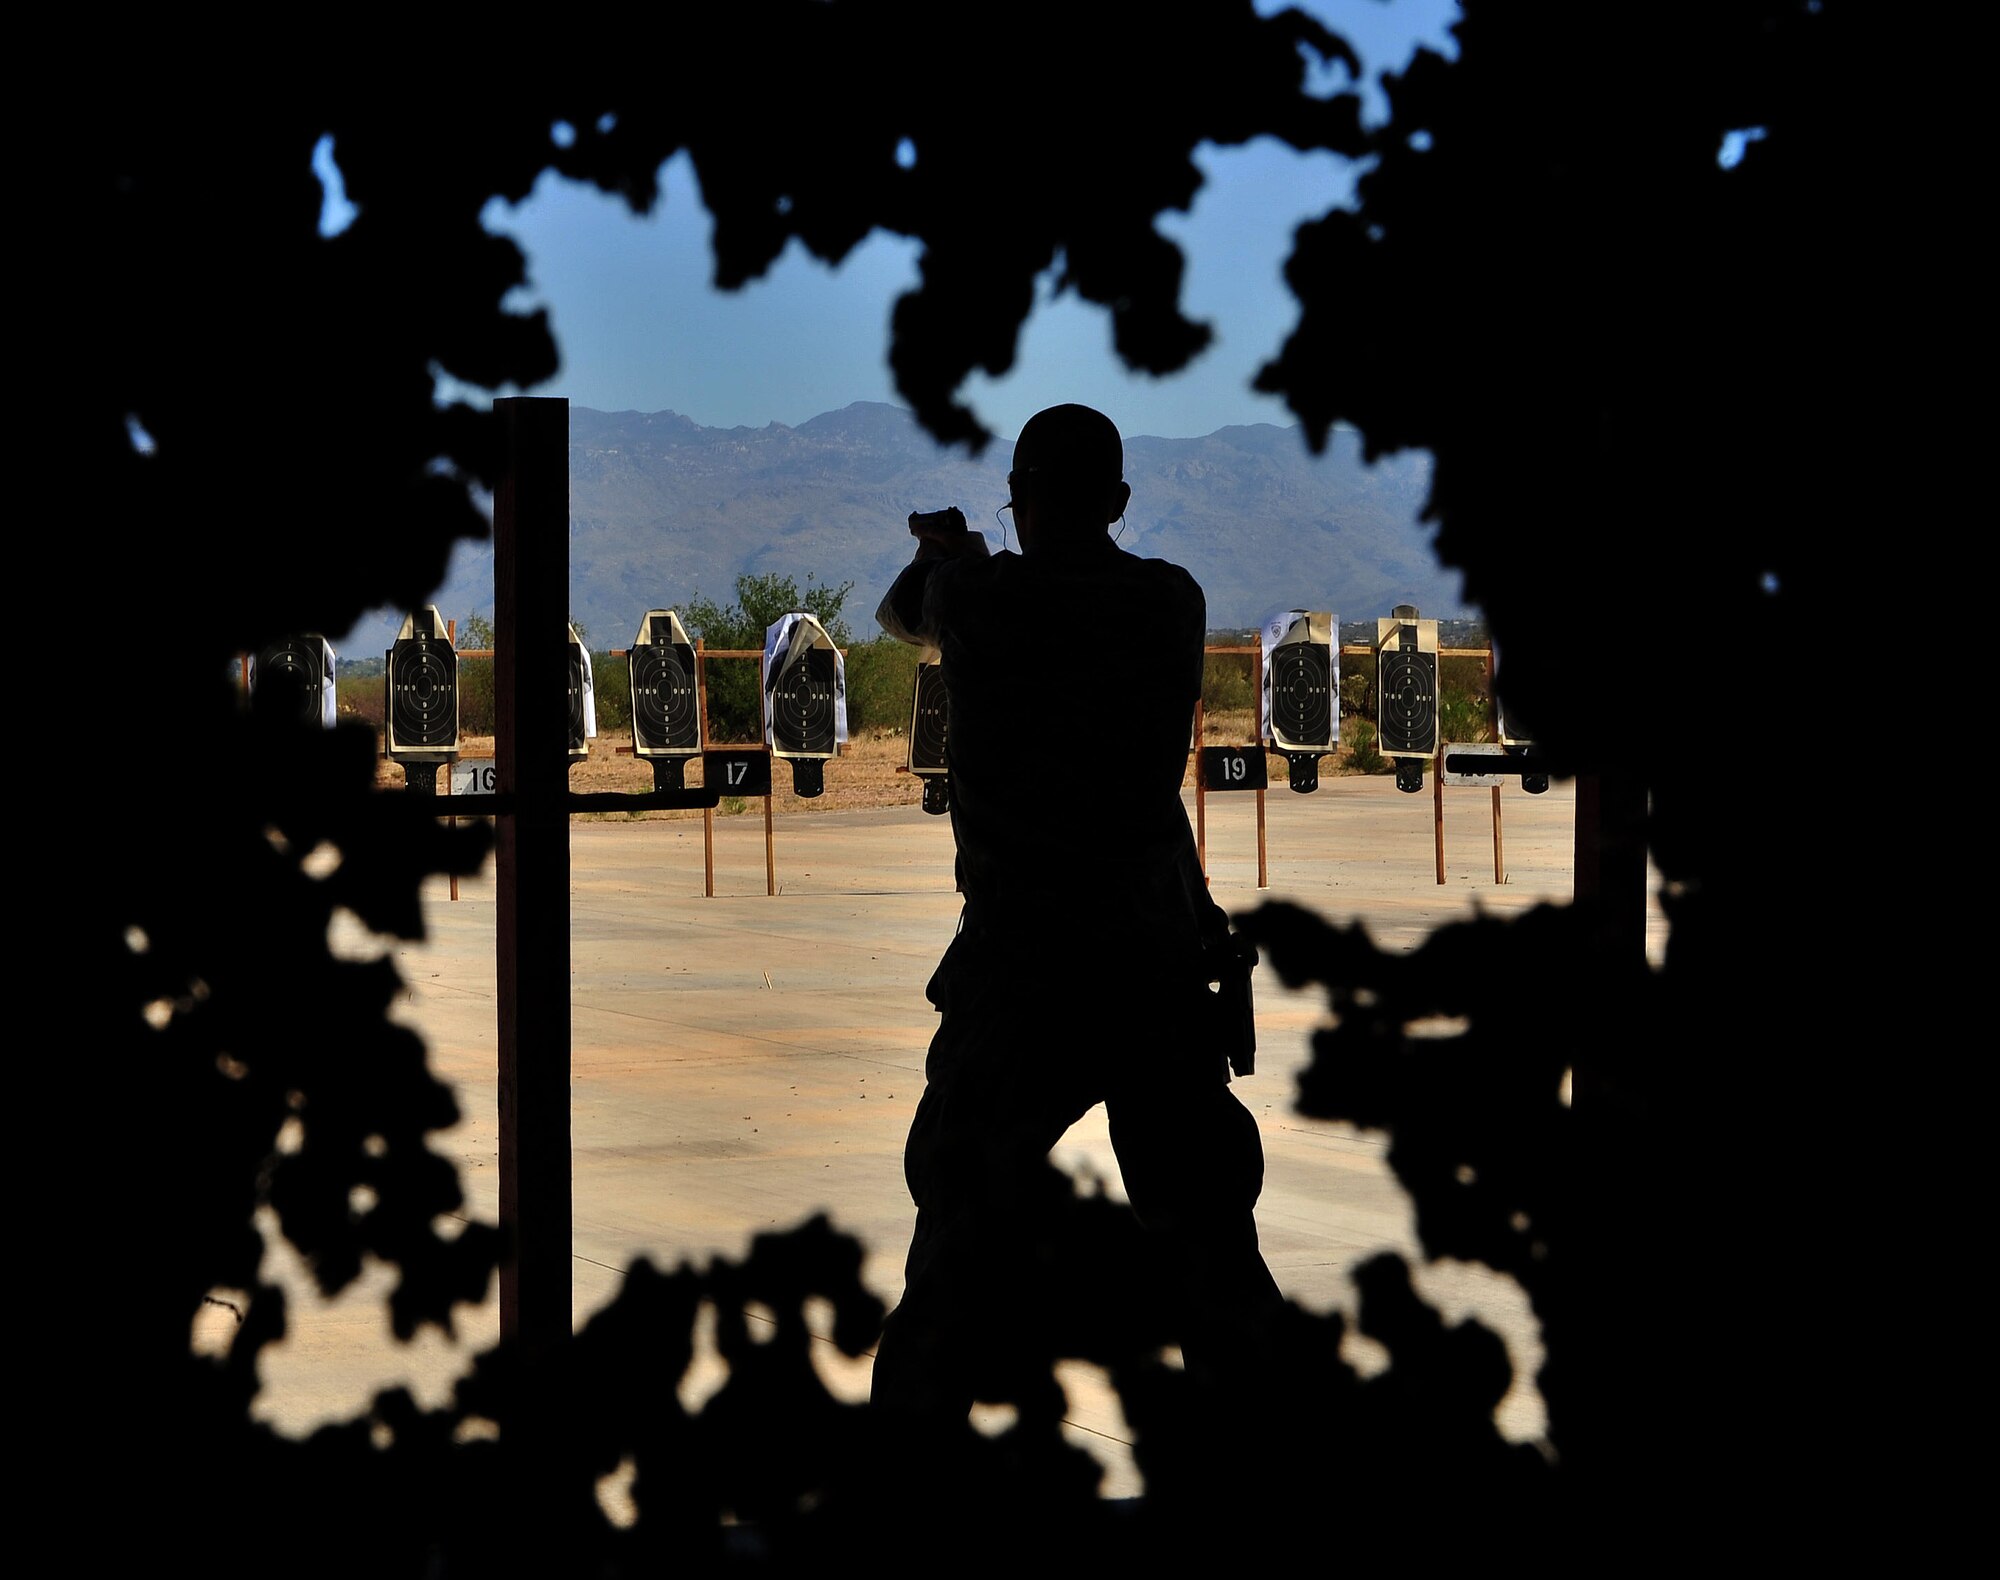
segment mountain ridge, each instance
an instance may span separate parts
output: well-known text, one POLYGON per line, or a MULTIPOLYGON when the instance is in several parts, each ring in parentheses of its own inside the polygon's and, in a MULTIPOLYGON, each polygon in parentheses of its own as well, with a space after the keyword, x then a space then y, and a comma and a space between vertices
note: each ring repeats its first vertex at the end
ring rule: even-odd
MULTIPOLYGON (((905 524, 910 512, 958 505, 995 550, 1015 545, 996 509, 1004 503, 1011 441, 998 439, 980 458, 938 447, 903 407, 863 400, 790 426, 708 428, 677 412, 607 412, 570 408, 572 613, 599 649, 625 646, 648 608, 681 608, 698 594, 728 606, 739 574, 789 575, 799 586, 853 584, 843 611, 857 640, 878 634, 872 611, 912 551, 905 524)), ((1135 435, 1126 440, 1126 474, 1134 496, 1118 541, 1130 551, 1183 564, 1207 591, 1211 628, 1252 628, 1274 607, 1328 608, 1345 621, 1386 615, 1397 603, 1415 604, 1426 617, 1455 618, 1469 614, 1455 574, 1437 565, 1419 517, 1429 486, 1430 457, 1413 453, 1363 465, 1355 436, 1336 429, 1323 456, 1312 457, 1297 426, 1234 424, 1194 440, 1135 435)), ((491 543, 463 544, 433 601, 448 620, 491 612, 491 543)), ((387 647, 401 619, 386 612, 360 623, 341 643, 356 658, 387 647)))

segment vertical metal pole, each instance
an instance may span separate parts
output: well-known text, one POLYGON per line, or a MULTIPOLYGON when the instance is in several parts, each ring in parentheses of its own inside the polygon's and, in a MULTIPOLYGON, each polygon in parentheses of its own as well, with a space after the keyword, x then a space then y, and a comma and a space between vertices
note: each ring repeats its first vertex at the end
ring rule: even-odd
MULTIPOLYGON (((705 638, 697 638, 695 646, 698 685, 700 696, 701 744, 705 752, 710 743, 709 702, 706 683, 705 638)), ((714 861, 715 811, 713 806, 703 807, 705 893, 706 897, 714 897, 714 861)), ((704 765, 704 782, 705 786, 707 769, 704 765)))
POLYGON ((1615 771, 1607 773, 1583 773, 1576 780, 1575 897, 1579 907, 1589 910, 1593 944, 1603 964, 1619 969, 1644 961, 1646 936, 1646 788, 1639 776, 1615 771))
MULTIPOLYGON (((777 760, 773 751, 768 758, 771 781, 766 793, 764 811, 767 875, 767 895, 775 895, 775 867, 773 811, 776 790, 777 760)), ((764 672, 764 661, 761 654, 758 660, 758 684, 760 727, 760 738, 766 734, 764 672)))
MULTIPOLYGON (((1257 840, 1258 886, 1260 890, 1268 887, 1266 824, 1266 790, 1260 787, 1255 791, 1257 840)), ((1253 651, 1252 680, 1253 711, 1259 719, 1255 749, 1263 751, 1263 731, 1261 717, 1261 704, 1263 681, 1263 656, 1261 642, 1253 651)))
POLYGON ((776 759, 772 758, 772 784, 765 798, 764 817, 767 875, 767 895, 775 895, 774 805, 776 786, 776 759))
MULTIPOLYGON (((448 644, 456 655, 456 619, 447 619, 447 636, 448 644)), ((455 902, 460 898, 458 876, 454 871, 449 878, 449 899, 455 902)), ((451 771, 452 765, 448 765, 445 774, 445 793, 448 797, 453 794, 453 777, 451 771)), ((448 819, 448 827, 456 829, 456 819, 455 815, 448 819)), ((455 656, 454 661, 454 675, 458 661, 455 656)))
POLYGON ((1436 883, 1442 886, 1446 881, 1444 846, 1444 798, 1443 771, 1444 751, 1441 743, 1433 759, 1434 811, 1436 883))
MULTIPOLYGON (((1492 808, 1495 885, 1505 883, 1502 843, 1502 809, 1501 788, 1497 785, 1492 787, 1492 808)), ((1493 681, 1494 664, 1492 647, 1490 641, 1483 658, 1484 686, 1489 708, 1489 729, 1495 742, 1499 742, 1497 702, 1494 696, 1493 681)))
POLYGON ((507 1240, 500 1280, 502 1337, 535 1350, 554 1348, 571 1333, 570 981, 566 622, 569 579, 568 401, 520 396, 493 402, 502 425, 505 462, 495 497, 495 768, 498 793, 513 796, 513 811, 496 819, 496 950, 499 1038, 500 1221, 507 1240))
POLYGON ((1198 697, 1195 704, 1193 732, 1194 744, 1194 769, 1197 843, 1198 859, 1205 880, 1208 879, 1205 844, 1205 782, 1201 767, 1201 749, 1203 741, 1205 714, 1204 700, 1198 697))

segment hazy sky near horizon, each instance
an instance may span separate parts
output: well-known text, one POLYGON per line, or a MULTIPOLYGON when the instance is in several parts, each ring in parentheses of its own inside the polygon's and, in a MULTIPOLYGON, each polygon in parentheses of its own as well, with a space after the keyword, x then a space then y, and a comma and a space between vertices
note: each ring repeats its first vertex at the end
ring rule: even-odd
MULTIPOLYGON (((527 256, 531 283, 510 305, 548 308, 563 360, 555 379, 520 393, 556 396, 599 410, 675 411, 709 427, 790 425, 863 399, 901 404, 886 365, 888 320, 896 297, 917 283, 917 243, 878 231, 833 270, 794 245, 757 281, 734 293, 712 288, 711 224, 685 155, 670 160, 663 174, 664 201, 644 220, 594 189, 548 175, 522 205, 491 204, 485 222, 516 239, 527 256)), ((1239 148, 1206 147, 1197 157, 1206 179, 1190 212, 1164 214, 1158 224, 1188 257, 1182 309, 1215 329, 1216 340, 1186 371, 1161 379, 1127 372, 1112 351, 1108 315, 1070 295, 1052 300, 1045 286, 1021 337, 1015 369, 1001 381, 977 375, 959 391, 989 427, 1010 438, 1036 409, 1071 399, 1105 409, 1128 436, 1196 437, 1231 424, 1294 421, 1281 402, 1249 388, 1258 367, 1278 351, 1297 314, 1281 272, 1295 226, 1348 199, 1356 168, 1331 154, 1305 156, 1264 138, 1239 148)), ((1387 111, 1376 78, 1403 65, 1420 42, 1450 55, 1457 0, 1303 0, 1302 7, 1349 40, 1363 60, 1364 115, 1377 120, 1387 111)), ((1134 115, 1145 115, 1146 84, 1132 81, 1118 90, 1134 115)), ((962 113, 1005 117, 1013 109, 969 96, 962 113)), ((1315 84, 1323 92, 1350 86, 1336 67, 1315 84)), ((1283 9, 1282 0, 1256 0, 1260 11, 1283 9)))

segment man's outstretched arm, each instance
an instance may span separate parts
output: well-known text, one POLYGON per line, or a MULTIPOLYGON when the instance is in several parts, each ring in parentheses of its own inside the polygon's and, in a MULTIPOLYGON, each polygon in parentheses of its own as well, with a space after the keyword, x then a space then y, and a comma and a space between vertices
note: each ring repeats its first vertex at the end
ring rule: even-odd
POLYGON ((908 530, 919 540, 913 560, 897 578, 876 610, 877 621, 887 633, 912 645, 934 647, 939 643, 938 623, 928 595, 937 569, 960 559, 985 559, 990 552, 982 535, 968 530, 962 513, 955 508, 931 513, 911 513, 908 530))

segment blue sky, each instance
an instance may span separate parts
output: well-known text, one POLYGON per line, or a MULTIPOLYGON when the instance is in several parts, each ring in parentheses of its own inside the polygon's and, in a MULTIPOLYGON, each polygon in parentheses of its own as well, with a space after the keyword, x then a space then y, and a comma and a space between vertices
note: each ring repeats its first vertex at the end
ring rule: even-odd
MULTIPOLYGON (((515 238, 527 256, 530 284, 511 305, 548 308, 563 359, 556 378, 530 389, 497 391, 559 397, 598 410, 675 411, 707 427, 795 425, 860 400, 903 404, 886 368, 888 318, 897 297, 916 282, 916 244, 878 232, 832 270, 794 246, 759 280, 734 293, 711 287, 710 224, 685 157, 676 157, 663 171, 664 201, 644 220, 596 190, 547 175, 523 204, 490 204, 486 224, 515 238)), ((959 393, 995 433, 1010 439, 1037 409, 1071 400, 1110 414, 1127 436, 1197 437, 1234 424, 1294 422, 1280 401, 1249 388, 1257 369, 1279 349, 1297 314, 1281 272, 1295 226, 1349 199, 1355 168, 1331 155, 1305 157, 1268 138, 1242 148, 1205 148, 1197 156, 1206 178, 1190 213, 1162 215, 1160 226, 1187 255, 1182 310, 1213 327, 1216 340, 1188 369, 1163 379, 1128 373, 1114 356, 1106 314, 1071 297, 1042 298, 1022 333, 1015 368, 1003 381, 976 376, 959 393)), ((1457 0, 1302 0, 1301 6, 1348 39, 1363 60, 1364 117, 1386 116, 1378 74, 1400 68, 1419 43, 1453 54, 1448 28, 1459 15, 1457 0)), ((343 653, 378 652, 394 634, 401 612, 378 609, 334 642, 343 653)), ((323 229, 345 224, 335 148, 323 143, 315 162, 328 189, 323 229)), ((440 380, 440 396, 484 404, 494 394, 440 380)), ((1315 86, 1330 93, 1350 85, 1334 67, 1315 86)), ((1144 114, 1144 84, 1129 88, 1133 114, 1144 114)), ((1428 546, 1430 530, 1413 519, 1410 536, 1428 546)), ((1260 12, 1284 9, 1283 0, 1255 0, 1260 12)))
MULTIPOLYGON (((916 244, 878 232, 833 271, 795 246, 760 280, 733 294, 710 287, 709 227, 688 162, 680 156, 664 172, 665 203, 637 220, 615 200, 549 175, 519 207, 492 204, 487 226, 514 236, 528 256, 532 286, 515 301, 549 308, 564 362, 556 379, 528 391, 603 410, 676 411, 708 427, 794 425, 861 399, 900 403, 885 363, 888 317, 896 297, 916 282, 916 244)), ((1024 330, 1016 367, 1003 381, 976 376, 961 392, 988 425, 1007 437, 1041 407, 1072 399, 1103 408, 1128 435, 1198 436, 1233 423, 1292 421, 1280 402, 1248 388, 1257 368, 1278 349, 1296 314, 1280 272, 1294 226, 1348 198, 1353 168, 1329 154, 1306 158, 1269 139, 1244 148, 1207 148, 1199 158, 1207 179, 1190 213, 1164 215, 1160 226, 1188 255, 1183 310, 1215 327, 1217 341, 1185 372, 1163 379, 1129 374, 1114 357, 1106 315, 1070 297, 1042 301, 1024 330)), ((1400 66, 1419 41, 1450 53, 1456 0, 1308 0, 1304 7, 1350 40, 1365 63, 1370 117, 1384 111, 1374 76, 1400 66)), ((1131 85, 1132 114, 1144 115, 1144 84, 1131 85)), ((1345 86, 1343 71, 1325 73, 1327 89, 1345 86)), ((1260 11, 1281 9, 1280 0, 1258 0, 1260 11)))

